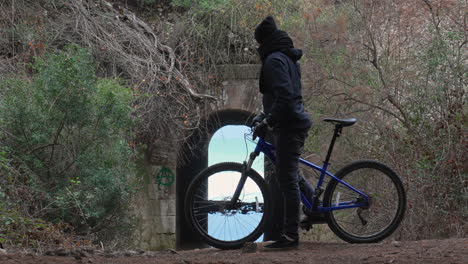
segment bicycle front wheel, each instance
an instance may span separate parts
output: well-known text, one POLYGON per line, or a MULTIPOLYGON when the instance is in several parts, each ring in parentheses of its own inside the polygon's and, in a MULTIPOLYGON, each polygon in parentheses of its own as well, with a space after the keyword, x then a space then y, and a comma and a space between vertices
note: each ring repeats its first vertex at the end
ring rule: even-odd
MULTIPOLYGON (((352 243, 372 243, 380 241, 391 235, 396 229, 403 219, 406 207, 406 196, 402 182, 398 175, 389 167, 379 162, 368 160, 358 161, 346 166, 337 173, 336 177, 344 181, 368 196, 369 200, 368 206, 334 210, 327 214, 327 221, 330 228, 337 236, 346 241, 352 243)), ((347 204, 361 204, 365 202, 365 197, 354 191, 335 180, 332 180, 327 187, 324 196, 324 206, 327 207, 333 206, 337 207, 347 204)))
POLYGON ((243 164, 226 162, 213 165, 207 168, 198 174, 190 185, 188 189, 185 201, 185 212, 188 222, 192 224, 193 229, 199 233, 201 237, 207 244, 220 249, 234 249, 241 248, 245 242, 255 241, 262 234, 264 226, 270 212, 270 198, 267 186, 263 178, 255 171, 251 169, 246 172, 247 176, 247 180, 242 189, 238 200, 234 204, 230 203, 240 180, 242 174, 243 164))

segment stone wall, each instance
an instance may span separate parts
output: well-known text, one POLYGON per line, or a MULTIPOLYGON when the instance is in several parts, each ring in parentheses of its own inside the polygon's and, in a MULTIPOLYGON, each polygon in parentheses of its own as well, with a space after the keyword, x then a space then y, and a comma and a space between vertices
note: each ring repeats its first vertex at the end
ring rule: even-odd
POLYGON ((170 248, 175 248, 176 242, 175 226, 176 218, 176 200, 175 169, 174 164, 168 164, 160 161, 159 165, 154 165, 154 161, 143 157, 138 164, 139 170, 139 178, 142 179, 141 188, 132 203, 138 220, 136 234, 135 232, 134 244, 136 248, 148 250, 158 250, 170 248))

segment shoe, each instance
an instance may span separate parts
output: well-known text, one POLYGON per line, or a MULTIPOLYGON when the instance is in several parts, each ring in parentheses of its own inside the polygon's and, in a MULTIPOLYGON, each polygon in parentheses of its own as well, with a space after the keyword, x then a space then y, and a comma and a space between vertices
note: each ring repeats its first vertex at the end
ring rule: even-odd
POLYGON ((285 235, 281 235, 280 239, 265 246, 264 247, 265 249, 270 250, 285 250, 298 248, 299 242, 299 241, 297 238, 296 240, 292 239, 285 235))

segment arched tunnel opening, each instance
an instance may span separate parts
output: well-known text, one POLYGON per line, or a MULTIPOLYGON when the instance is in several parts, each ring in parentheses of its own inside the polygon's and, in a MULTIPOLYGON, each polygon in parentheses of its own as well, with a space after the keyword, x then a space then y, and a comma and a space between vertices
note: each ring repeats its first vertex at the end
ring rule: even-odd
MULTIPOLYGON (((246 157, 246 153, 253 150, 252 143, 245 148, 244 138, 244 133, 248 131, 248 126, 255 115, 249 111, 234 109, 228 109, 215 112, 208 117, 204 123, 206 127, 199 129, 188 138, 180 150, 178 164, 176 171, 176 190, 177 194, 176 203, 176 226, 177 248, 182 249, 190 249, 203 247, 205 246, 198 236, 190 227, 185 218, 184 209, 184 202, 185 194, 190 183, 195 176, 201 171, 210 165, 225 161, 243 162, 246 157), (230 147, 216 141, 225 141, 225 136, 234 138, 227 143, 230 147), (225 155, 218 155, 223 151, 225 155)), ((255 168, 261 174, 263 174, 263 168, 271 168, 271 164, 262 158, 257 160, 257 164, 255 168)), ((271 238, 276 229, 272 226, 266 226, 265 236, 260 239, 267 239, 271 238)), ((265 175, 267 181, 271 174, 270 169, 265 175)))

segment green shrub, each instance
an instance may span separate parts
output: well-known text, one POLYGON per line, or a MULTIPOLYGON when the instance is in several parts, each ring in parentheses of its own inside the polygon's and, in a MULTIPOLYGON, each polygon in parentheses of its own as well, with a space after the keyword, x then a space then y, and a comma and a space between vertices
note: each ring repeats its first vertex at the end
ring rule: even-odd
POLYGON ((39 198, 41 213, 48 219, 54 222, 68 222, 79 232, 86 233, 97 231, 116 223, 125 215, 125 205, 132 188, 131 183, 134 170, 131 160, 132 153, 127 143, 132 127, 130 112, 131 91, 114 79, 97 78, 92 56, 87 50, 76 46, 69 46, 64 51, 38 59, 33 68, 37 71, 31 79, 12 78, 0 82, 0 87, 3 91, 0 107, 0 124, 2 128, 0 138, 11 150, 11 154, 37 176, 20 179, 28 186, 42 191, 47 194, 39 198))

